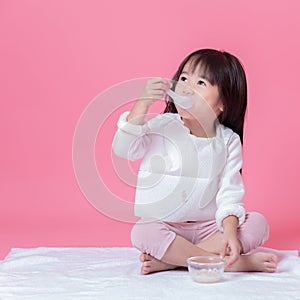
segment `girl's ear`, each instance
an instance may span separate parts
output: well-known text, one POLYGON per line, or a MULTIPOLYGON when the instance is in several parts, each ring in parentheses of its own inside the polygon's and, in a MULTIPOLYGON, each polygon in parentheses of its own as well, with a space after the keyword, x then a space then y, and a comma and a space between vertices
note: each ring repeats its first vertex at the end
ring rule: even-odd
POLYGON ((221 100, 220 103, 218 107, 220 111, 221 112, 225 111, 224 110, 223 102, 221 100))

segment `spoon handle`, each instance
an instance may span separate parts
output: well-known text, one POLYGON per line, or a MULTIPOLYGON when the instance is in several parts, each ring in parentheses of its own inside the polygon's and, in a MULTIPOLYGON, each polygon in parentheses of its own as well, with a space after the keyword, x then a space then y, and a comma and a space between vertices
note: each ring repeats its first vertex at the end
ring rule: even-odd
POLYGON ((191 108, 193 104, 193 103, 192 99, 186 96, 183 96, 179 95, 173 91, 172 90, 168 90, 167 93, 173 100, 175 104, 176 104, 181 107, 185 109, 191 108))

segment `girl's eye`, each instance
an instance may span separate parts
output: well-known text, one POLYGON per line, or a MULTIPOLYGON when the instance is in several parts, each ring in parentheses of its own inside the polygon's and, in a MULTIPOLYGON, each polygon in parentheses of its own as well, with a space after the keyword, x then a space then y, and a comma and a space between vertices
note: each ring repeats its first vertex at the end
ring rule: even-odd
POLYGON ((202 86, 206 86, 206 84, 203 80, 199 80, 201 81, 198 81, 198 84, 202 86))
POLYGON ((187 82, 188 80, 185 76, 181 76, 180 79, 180 81, 187 82))

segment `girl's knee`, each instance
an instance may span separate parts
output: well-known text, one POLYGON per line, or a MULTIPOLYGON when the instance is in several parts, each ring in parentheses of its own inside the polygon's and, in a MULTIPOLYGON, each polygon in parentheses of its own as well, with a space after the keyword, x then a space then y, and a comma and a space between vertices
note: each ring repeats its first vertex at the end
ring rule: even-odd
POLYGON ((146 248, 148 248, 148 245, 153 243, 158 238, 159 234, 159 224, 153 223, 154 222, 149 223, 145 222, 146 223, 139 222, 134 225, 131 232, 131 239, 133 246, 140 250, 141 251, 145 251, 146 248))
POLYGON ((247 220, 253 229, 259 233, 264 241, 265 241, 268 239, 269 235, 269 227, 268 223, 266 219, 261 213, 256 212, 252 212, 248 214, 247 220))
POLYGON ((157 222, 144 223, 140 222, 134 225, 131 232, 131 239, 133 246, 142 252, 147 253, 158 259, 161 259, 169 245, 174 238, 175 237, 175 233, 169 230, 168 226, 167 226, 162 222, 157 221, 157 222))
POLYGON ((252 212, 247 214, 245 222, 241 227, 239 231, 238 235, 243 247, 243 253, 246 253, 260 246, 268 240, 269 234, 269 227, 266 218, 261 214, 256 212, 252 212))
POLYGON ((138 244, 140 244, 142 239, 144 238, 145 234, 146 231, 147 233, 147 228, 145 228, 145 224, 141 223, 136 223, 133 227, 131 231, 131 241, 133 245, 134 246, 138 248, 138 244))

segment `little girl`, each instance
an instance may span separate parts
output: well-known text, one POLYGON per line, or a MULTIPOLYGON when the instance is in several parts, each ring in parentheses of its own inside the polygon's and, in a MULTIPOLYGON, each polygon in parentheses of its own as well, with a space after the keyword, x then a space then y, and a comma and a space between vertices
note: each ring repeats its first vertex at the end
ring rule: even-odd
POLYGON ((155 78, 148 81, 141 96, 135 103, 130 112, 123 113, 118 122, 118 129, 113 142, 113 149, 116 155, 132 160, 143 158, 139 171, 135 203, 135 214, 142 218, 133 227, 131 235, 133 245, 141 251, 142 274, 172 269, 180 266, 187 267, 186 259, 192 256, 219 255, 226 260, 225 271, 251 271, 276 272, 277 256, 267 252, 247 253, 263 244, 268 238, 268 225, 264 217, 256 212, 246 213, 242 203, 244 187, 241 175, 242 161, 243 128, 247 102, 247 85, 244 71, 238 59, 227 52, 210 49, 194 51, 183 60, 171 82, 163 78, 155 78), (149 120, 145 118, 149 108, 154 101, 165 98, 170 89, 192 101, 192 105, 187 108, 168 97, 164 113, 149 120))

